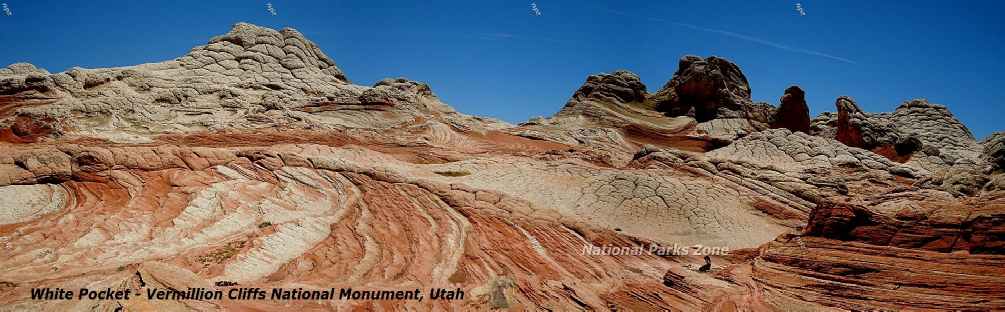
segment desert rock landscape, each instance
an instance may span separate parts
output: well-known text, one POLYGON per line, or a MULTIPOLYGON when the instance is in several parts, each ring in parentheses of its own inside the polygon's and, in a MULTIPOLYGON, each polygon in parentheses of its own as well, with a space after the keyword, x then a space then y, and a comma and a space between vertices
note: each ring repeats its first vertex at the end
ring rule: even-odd
POLYGON ((837 97, 833 111, 812 118, 799 85, 776 91, 779 103, 755 102, 741 67, 722 57, 683 56, 665 85, 651 93, 636 74, 626 71, 590 75, 555 115, 518 124, 459 113, 435 96, 435 86, 403 78, 387 78, 371 86, 356 85, 321 48, 294 29, 274 30, 240 22, 227 32, 173 60, 118 68, 75 69, 55 74, 23 62, 0 69, 0 299, 0 311, 197 311, 356 310, 667 311, 1005 311, 1005 134, 999 132, 980 142, 945 106, 914 98, 888 113, 863 112, 851 96, 837 97), (31 300, 31 288, 79 289, 228 288, 464 289, 463 301, 225 300, 31 300), (588 246, 626 247, 677 246, 690 254, 589 254, 588 246), (706 246, 729 251, 710 255, 711 267, 701 270, 706 246))

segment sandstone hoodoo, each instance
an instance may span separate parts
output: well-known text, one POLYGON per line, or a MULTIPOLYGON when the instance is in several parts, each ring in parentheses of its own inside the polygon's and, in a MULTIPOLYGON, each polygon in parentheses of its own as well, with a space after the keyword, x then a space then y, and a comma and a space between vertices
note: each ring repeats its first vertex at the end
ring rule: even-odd
POLYGON ((809 133, 810 124, 809 109, 805 100, 805 93, 799 86, 791 86, 786 89, 784 94, 780 100, 780 105, 777 110, 772 123, 772 128, 785 128, 794 131, 809 133))
POLYGON ((980 142, 942 105, 912 99, 890 113, 865 113, 849 96, 836 99, 836 111, 810 119, 803 89, 787 88, 778 107, 752 101, 748 81, 737 65, 720 57, 684 56, 670 81, 653 95, 631 71, 591 75, 556 114, 516 125, 457 112, 438 97, 429 84, 404 78, 387 78, 368 86, 353 84, 323 51, 295 29, 275 30, 243 23, 174 60, 133 66, 52 73, 21 62, 0 70, 0 251, 0 305, 8 310, 71 311, 205 311, 448 310, 741 311, 1005 310, 1005 135, 999 132, 980 142), (31 295, 84 288, 142 295, 132 299, 33 300, 31 295), (298 295, 271 299, 266 294, 342 294, 390 294, 309 301, 298 295), (214 296, 180 296, 184 291, 214 296))
POLYGON ((866 148, 878 146, 883 144, 877 142, 891 142, 891 140, 875 140, 876 135, 894 135, 893 129, 873 129, 870 123, 864 120, 866 118, 865 114, 858 106, 852 98, 844 96, 837 98, 835 104, 837 111, 837 129, 835 135, 835 139, 849 146, 866 148), (863 135, 864 129, 870 135, 863 135), (866 139, 870 139, 870 143, 865 143, 866 139))

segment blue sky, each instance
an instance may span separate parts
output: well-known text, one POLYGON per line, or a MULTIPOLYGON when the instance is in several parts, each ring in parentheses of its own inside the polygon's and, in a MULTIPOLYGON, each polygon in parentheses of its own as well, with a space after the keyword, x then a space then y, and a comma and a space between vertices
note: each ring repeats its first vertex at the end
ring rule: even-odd
POLYGON ((275 28, 295 27, 322 47, 356 84, 369 85, 382 78, 402 76, 427 82, 442 99, 462 112, 519 122, 536 115, 548 116, 558 111, 589 74, 625 69, 638 73, 653 93, 673 75, 680 55, 722 56, 737 62, 750 81, 754 99, 775 104, 790 83, 802 86, 813 114, 834 110, 834 101, 838 95, 852 95, 867 112, 893 111, 904 100, 921 97, 946 105, 980 138, 1003 128, 1005 89, 1001 87, 1005 68, 1002 12, 1005 1, 839 1, 805 0, 781 1, 580 1, 536 0, 542 16, 530 15, 530 1, 507 0, 449 1, 342 1, 274 0, 277 16, 267 14, 266 1, 247 0, 235 1, 212 0, 151 3, 144 1, 69 1, 3 0, 14 15, 0 17, 0 64, 27 61, 56 73, 77 65, 90 68, 128 65, 173 59, 242 21, 275 28), (793 7, 800 1, 807 14, 800 17, 793 7))

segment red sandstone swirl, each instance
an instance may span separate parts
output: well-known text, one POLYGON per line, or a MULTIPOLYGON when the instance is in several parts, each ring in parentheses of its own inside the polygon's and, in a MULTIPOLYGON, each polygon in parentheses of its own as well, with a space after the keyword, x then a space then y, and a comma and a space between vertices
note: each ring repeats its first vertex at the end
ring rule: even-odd
POLYGON ((57 202, 60 206, 22 213, 17 221, 6 215, 1 230, 7 248, 0 277, 5 283, 0 301, 10 308, 38 306, 56 310, 124 306, 127 310, 291 308, 275 301, 97 301, 34 302, 26 298, 31 287, 93 288, 104 287, 141 289, 135 280, 137 271, 150 287, 208 287, 219 281, 232 281, 248 287, 403 289, 438 287, 462 287, 471 299, 453 302, 364 301, 292 302, 293 307, 329 309, 349 307, 485 309, 494 305, 529 310, 551 307, 633 307, 637 310, 659 310, 681 300, 658 282, 669 261, 655 256, 583 256, 583 244, 632 246, 645 243, 606 231, 525 216, 531 213, 515 199, 491 192, 463 190, 432 182, 411 181, 390 174, 356 167, 342 159, 240 151, 236 153, 215 149, 175 150, 159 148, 86 148, 78 151, 36 150, 27 153, 51 153, 76 159, 69 168, 57 168, 36 177, 41 184, 20 185, 14 199, 4 199, 4 203, 57 202))

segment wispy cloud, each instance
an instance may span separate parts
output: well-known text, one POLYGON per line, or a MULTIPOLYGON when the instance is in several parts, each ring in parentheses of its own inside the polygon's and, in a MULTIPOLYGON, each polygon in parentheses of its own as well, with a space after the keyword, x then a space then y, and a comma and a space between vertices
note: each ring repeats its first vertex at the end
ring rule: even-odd
POLYGON ((516 35, 509 33, 484 33, 479 35, 480 38, 485 39, 512 39, 517 37, 516 35))
POLYGON ((527 36, 509 33, 482 33, 477 35, 479 38, 485 40, 516 40, 539 41, 555 43, 569 43, 569 41, 537 36, 527 36))
MULTIPOLYGON (((699 31, 712 33, 735 38, 763 45, 791 52, 826 58, 850 64, 856 64, 856 62, 847 58, 837 56, 817 51, 800 48, 770 41, 747 35, 737 33, 729 31, 702 27, 691 24, 676 22, 660 18, 646 17, 649 21, 670 23, 677 26, 699 31)), ((613 10, 607 10, 615 14, 626 16, 632 16, 627 13, 613 10)))
POLYGON ((701 27, 690 24, 673 22, 674 26, 675 25, 700 31, 714 33, 768 46, 787 51, 822 57, 826 58, 851 64, 855 64, 855 62, 849 59, 816 51, 799 48, 786 45, 765 40, 750 36, 728 31, 701 27))

